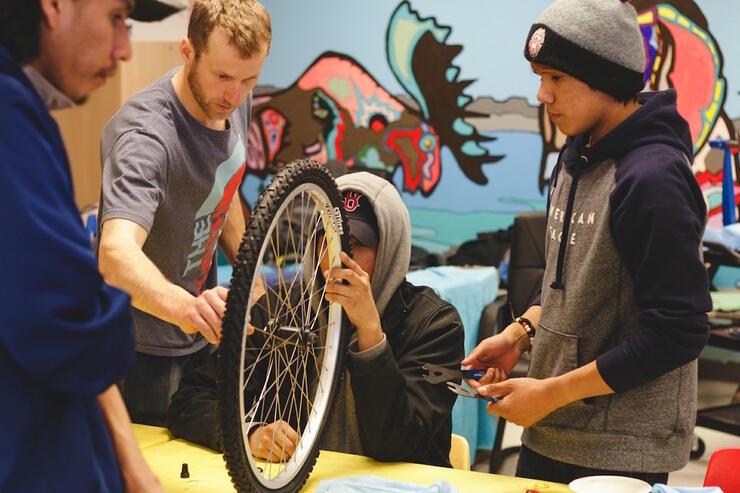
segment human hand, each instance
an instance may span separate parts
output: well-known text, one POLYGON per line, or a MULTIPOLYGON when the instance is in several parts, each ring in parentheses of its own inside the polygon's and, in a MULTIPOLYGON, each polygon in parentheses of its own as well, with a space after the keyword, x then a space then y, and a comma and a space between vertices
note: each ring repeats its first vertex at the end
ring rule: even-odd
MULTIPOLYGON (((254 284, 252 290, 249 303, 249 308, 255 305, 260 298, 266 294, 265 283, 261 275, 254 280, 254 284)), ((251 335, 255 332, 255 327, 249 322, 247 324, 247 335, 251 335)))
POLYGON ((212 344, 216 344, 220 343, 222 323, 226 306, 226 301, 228 290, 220 285, 213 288, 202 292, 199 296, 190 298, 178 322, 178 326, 186 333, 190 334, 200 332, 207 341, 212 344))
POLYGON ((474 389, 477 389, 479 386, 484 385, 491 383, 496 383, 501 382, 507 379, 508 377, 507 373, 503 370, 499 368, 488 368, 485 375, 478 380, 472 379, 465 379, 466 383, 474 389))
POLYGON ((252 431, 249 436, 249 445, 253 455, 259 458, 274 462, 288 460, 294 452, 300 438, 296 431, 285 421, 280 420, 264 426, 261 426, 252 431))
POLYGON ((370 276, 353 260, 345 252, 341 252, 340 257, 346 268, 335 268, 325 272, 323 277, 327 280, 325 295, 326 299, 331 302, 336 302, 341 305, 350 321, 357 328, 358 342, 358 349, 362 351, 374 346, 382 340, 383 336, 380 320, 371 290, 370 276))
MULTIPOLYGON (((522 327, 515 323, 512 323, 501 333, 485 339, 460 363, 468 368, 480 369, 485 368, 494 368, 499 369, 508 374, 514 367, 521 357, 522 349, 519 343, 521 337, 527 337, 522 327)), ((490 381, 494 381, 493 374, 490 381)))
POLYGON ((487 397, 494 396, 501 398, 497 403, 488 403, 487 412, 502 417, 506 420, 526 428, 536 423, 560 407, 566 404, 563 393, 559 391, 554 379, 514 378, 503 382, 483 385, 479 386, 477 390, 479 394, 487 397))
POLYGON ((152 471, 146 462, 143 459, 134 470, 122 470, 121 472, 124 485, 124 489, 126 493, 165 493, 157 477, 152 471))

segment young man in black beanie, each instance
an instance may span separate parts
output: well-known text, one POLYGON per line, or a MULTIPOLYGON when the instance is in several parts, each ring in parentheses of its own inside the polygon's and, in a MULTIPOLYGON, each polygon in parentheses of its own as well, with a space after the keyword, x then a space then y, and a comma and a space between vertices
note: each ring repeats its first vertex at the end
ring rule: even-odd
POLYGON ((639 93, 643 86, 644 47, 633 6, 616 0, 558 0, 544 11, 530 29, 523 53, 541 79, 538 98, 557 127, 568 136, 552 174, 549 196, 545 273, 541 293, 529 309, 499 335, 484 340, 462 363, 475 368, 495 367, 509 372, 524 351, 532 349, 529 376, 495 384, 483 379, 478 392, 503 397, 499 403, 489 405, 490 412, 525 427, 516 475, 566 483, 578 477, 599 474, 618 474, 666 484, 669 471, 680 469, 688 462, 696 410, 697 358, 708 337, 707 311, 711 308, 708 277, 699 252, 706 215, 705 202, 691 170, 692 143, 687 122, 677 113, 675 91, 639 93))

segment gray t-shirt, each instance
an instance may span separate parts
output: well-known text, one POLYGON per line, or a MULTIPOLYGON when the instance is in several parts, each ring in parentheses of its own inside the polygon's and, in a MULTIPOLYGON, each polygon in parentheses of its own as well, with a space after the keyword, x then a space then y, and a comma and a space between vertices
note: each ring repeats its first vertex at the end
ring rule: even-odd
MULTIPOLYGON (((136 94, 124 104, 104 129, 101 145, 101 159, 103 166, 100 224, 111 218, 124 218, 135 222, 147 230, 148 235, 142 250, 169 280, 195 295, 216 285, 215 251, 230 205, 244 174, 252 95, 229 117, 226 131, 212 130, 199 123, 189 114, 176 95, 171 79, 179 68, 175 68, 149 87, 136 94)), ((208 343, 200 334, 186 335, 178 327, 133 307, 138 352, 162 356, 178 356, 193 353, 208 343)))

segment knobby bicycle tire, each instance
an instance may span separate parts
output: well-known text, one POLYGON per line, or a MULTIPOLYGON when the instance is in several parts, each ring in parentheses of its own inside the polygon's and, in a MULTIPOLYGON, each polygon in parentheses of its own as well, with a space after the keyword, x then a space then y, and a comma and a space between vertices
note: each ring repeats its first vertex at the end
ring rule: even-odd
MULTIPOLYGON (((326 309, 326 319, 337 323, 335 310, 339 310, 338 328, 328 322, 324 342, 310 335, 321 332, 321 324, 313 330, 320 317, 316 315, 311 328, 299 328, 303 322, 295 322, 297 309, 292 308, 293 293, 298 290, 302 312, 314 305, 318 314, 324 299, 315 300, 315 283, 312 279, 296 281, 294 276, 288 290, 280 282, 287 283, 284 272, 280 273, 280 266, 292 258, 284 253, 292 243, 303 242, 303 235, 297 241, 293 235, 294 224, 285 226, 283 216, 287 214, 289 224, 294 211, 286 209, 300 196, 302 201, 309 197, 316 202, 317 215, 327 238, 335 238, 340 249, 351 255, 347 221, 342 204, 342 196, 326 168, 310 160, 290 162, 279 172, 261 195, 250 219, 240 246, 227 300, 219 352, 219 428, 226 464, 234 485, 239 492, 297 492, 307 479, 317 459, 320 441, 334 397, 343 378, 344 363, 349 337, 344 314, 339 307, 326 309), (288 461, 275 466, 278 472, 272 473, 272 461, 267 466, 252 456, 248 438, 249 429, 246 420, 251 418, 249 425, 254 426, 256 409, 268 414, 281 411, 281 392, 299 392, 294 389, 285 391, 282 387, 286 379, 290 383, 302 376, 300 395, 292 401, 289 415, 303 432, 300 443, 306 447, 294 453, 295 463, 288 461), (256 276, 265 281, 261 270, 267 257, 278 266, 278 288, 269 287, 259 303, 252 300, 256 276), (277 314, 272 320, 267 315, 257 337, 245 335, 248 307, 269 308, 271 298, 277 314), (272 360, 265 362, 270 356, 262 356, 264 352, 281 353, 275 358, 281 369, 275 371, 275 382, 268 389, 272 360), (280 351, 297 353, 305 359, 286 362, 280 351), (262 385, 260 396, 245 397, 246 387, 258 387, 262 385), (265 384, 255 377, 261 364, 265 369, 265 384), (249 375, 244 378, 246 358, 254 358, 249 375), (281 250, 284 239, 280 234, 289 229, 288 246, 281 250), (293 365, 301 366, 302 375, 293 376, 293 365), (284 326, 286 321, 275 321, 281 317, 294 320, 290 327, 284 326), (268 392, 274 392, 273 402, 267 408, 268 392), (246 411, 250 397, 253 401, 250 415, 246 411), (294 289, 297 282, 311 285, 305 292, 303 284, 294 289), (280 303, 291 305, 282 314, 280 303), (260 341, 264 344, 257 354, 253 356, 260 341), (315 368, 316 376, 305 376, 315 368), (315 407, 310 395, 320 402, 315 407), (330 350, 329 333, 334 338, 330 350), (322 353, 320 366, 316 352, 322 353), (302 410, 305 401, 307 410, 304 417, 302 410), (307 429, 300 428, 305 419, 307 429), (309 390, 309 383, 317 388, 309 390), (308 294, 310 303, 303 299, 308 294)), ((304 261, 292 275, 303 276, 304 261)), ((309 225, 315 247, 318 234, 311 227, 311 218, 309 225)), ((250 322, 259 317, 250 310, 250 322)), ((336 244, 333 256, 339 257, 336 244)))

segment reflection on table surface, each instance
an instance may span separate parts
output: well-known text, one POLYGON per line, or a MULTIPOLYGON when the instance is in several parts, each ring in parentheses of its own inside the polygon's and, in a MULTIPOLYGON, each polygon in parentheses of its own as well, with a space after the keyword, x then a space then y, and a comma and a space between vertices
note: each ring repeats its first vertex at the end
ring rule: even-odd
MULTIPOLYGON (((362 456, 322 451, 303 491, 312 493, 322 480, 361 475, 374 475, 397 481, 427 485, 439 480, 444 480, 455 486, 460 493, 525 493, 528 489, 546 493, 565 493, 571 490, 564 485, 533 480, 407 463, 381 463, 362 456)), ((147 461, 160 480, 165 491, 172 493, 185 492, 235 492, 221 454, 183 440, 173 439, 165 429, 142 425, 134 425, 135 434, 147 461), (183 463, 188 463, 189 478, 179 478, 183 463)))

